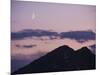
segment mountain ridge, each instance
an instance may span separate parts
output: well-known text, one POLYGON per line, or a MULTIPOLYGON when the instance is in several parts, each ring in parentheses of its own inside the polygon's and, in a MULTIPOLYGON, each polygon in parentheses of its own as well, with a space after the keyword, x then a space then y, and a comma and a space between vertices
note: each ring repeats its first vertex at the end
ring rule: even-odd
POLYGON ((20 74, 35 73, 50 72, 66 71, 79 70, 95 69, 95 55, 91 53, 87 47, 84 47, 78 50, 79 51, 74 51, 73 49, 66 45, 62 45, 64 46, 61 46, 48 53, 45 55, 34 61, 22 68, 12 73, 13 74, 20 74))

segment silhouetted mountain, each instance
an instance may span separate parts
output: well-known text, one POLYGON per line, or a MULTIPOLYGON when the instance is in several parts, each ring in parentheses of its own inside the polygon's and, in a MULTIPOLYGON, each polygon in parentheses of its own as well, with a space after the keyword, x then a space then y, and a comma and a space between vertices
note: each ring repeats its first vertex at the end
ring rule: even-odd
POLYGON ((95 55, 86 47, 84 47, 82 48, 77 51, 76 52, 76 63, 78 64, 77 67, 81 69, 94 69, 95 67, 95 55))
POLYGON ((95 69, 95 55, 91 53, 91 51, 86 47, 79 49, 81 50, 75 51, 71 48, 65 45, 63 46, 62 46, 58 48, 57 48, 51 52, 34 61, 28 65, 22 68, 17 71, 16 71, 11 74, 20 74, 35 73, 50 72, 66 71, 79 70, 95 69))

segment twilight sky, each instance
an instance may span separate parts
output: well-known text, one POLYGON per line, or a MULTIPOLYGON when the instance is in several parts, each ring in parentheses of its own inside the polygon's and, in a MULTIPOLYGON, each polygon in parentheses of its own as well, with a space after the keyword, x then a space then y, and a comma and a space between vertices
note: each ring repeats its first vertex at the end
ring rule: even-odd
POLYGON ((96 17, 96 10, 95 6, 91 5, 80 5, 64 4, 48 3, 31 2, 25 1, 27 2, 23 1, 12 1, 12 5, 11 7, 12 11, 10 12, 12 12, 11 17, 12 18, 11 22, 12 26, 10 27, 12 27, 12 31, 18 31, 24 29, 41 29, 57 31, 59 32, 64 31, 81 30, 91 30, 95 31, 96 19, 95 21, 96 17))
POLYGON ((86 46, 90 48, 92 52, 95 52, 95 39, 96 31, 95 33, 96 19, 96 6, 92 5, 84 5, 68 4, 52 3, 38 2, 18 1, 12 0, 11 11, 11 45, 12 67, 12 71, 16 70, 36 59, 37 59, 42 56, 58 47, 63 45, 67 45, 72 48, 76 50, 81 48, 82 47, 86 46))

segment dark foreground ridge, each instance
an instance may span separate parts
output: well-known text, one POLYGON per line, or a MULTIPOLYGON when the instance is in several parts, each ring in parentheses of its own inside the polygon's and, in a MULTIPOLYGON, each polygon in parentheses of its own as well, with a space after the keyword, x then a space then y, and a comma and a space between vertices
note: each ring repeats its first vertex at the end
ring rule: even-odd
POLYGON ((58 48, 57 48, 51 52, 32 62, 26 66, 12 73, 13 74, 21 74, 36 73, 51 72, 67 71, 80 70, 86 70, 95 69, 95 55, 93 54, 92 53, 87 47, 84 47, 76 51, 75 51, 71 48, 65 45, 63 46, 62 46, 58 48))

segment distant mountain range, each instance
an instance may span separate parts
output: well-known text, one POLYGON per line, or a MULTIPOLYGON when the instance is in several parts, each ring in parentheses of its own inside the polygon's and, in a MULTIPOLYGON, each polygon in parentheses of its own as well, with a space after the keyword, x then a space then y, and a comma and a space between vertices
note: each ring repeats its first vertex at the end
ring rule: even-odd
POLYGON ((94 54, 86 47, 84 47, 76 51, 69 47, 65 45, 64 45, 60 47, 59 47, 45 55, 34 61, 22 68, 12 73, 13 74, 21 74, 36 73, 51 72, 67 71, 80 70, 87 70, 94 69, 96 68, 95 63, 95 54, 94 54))

